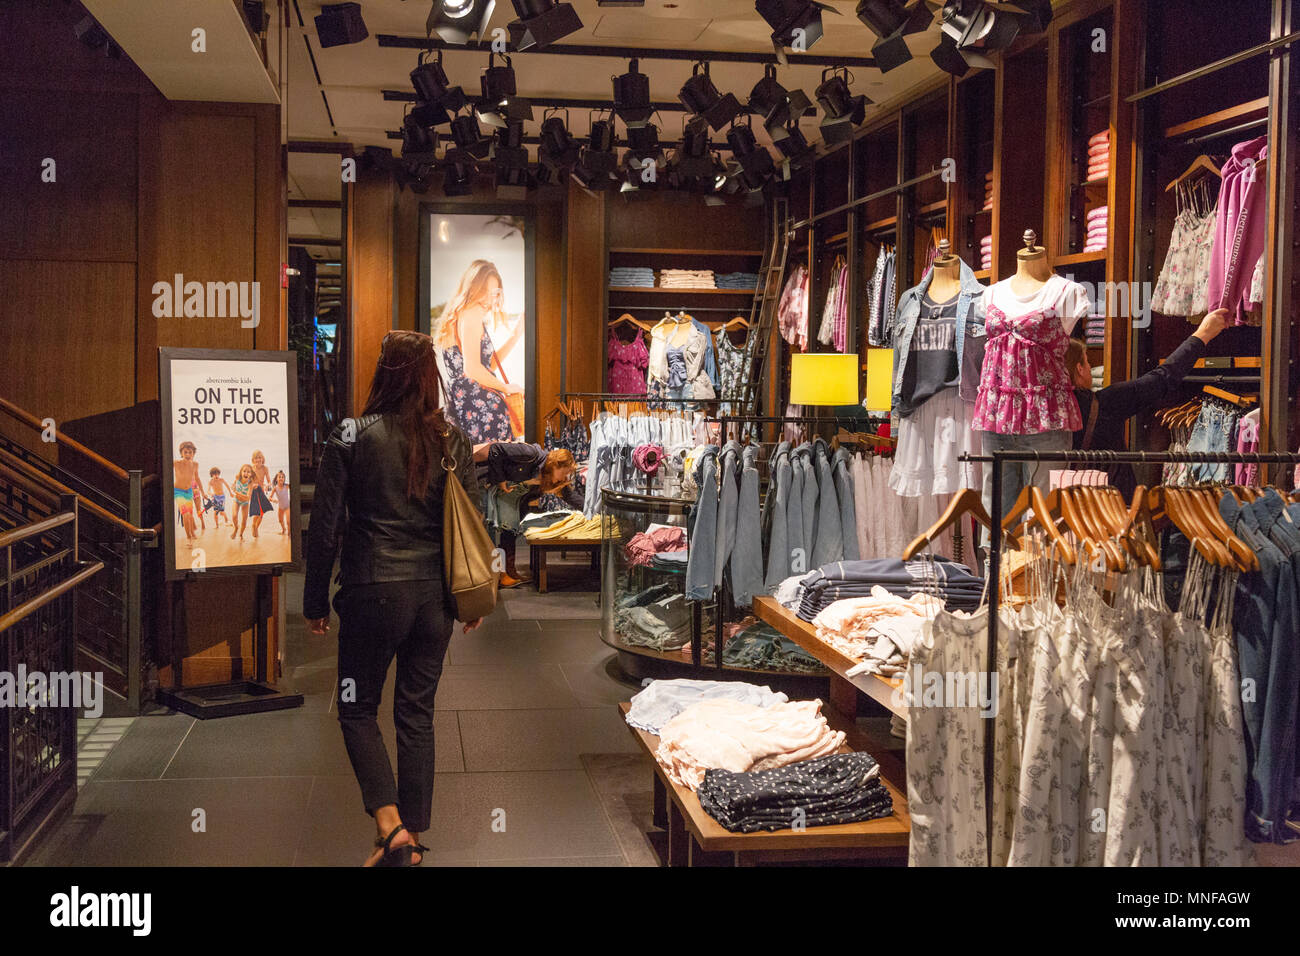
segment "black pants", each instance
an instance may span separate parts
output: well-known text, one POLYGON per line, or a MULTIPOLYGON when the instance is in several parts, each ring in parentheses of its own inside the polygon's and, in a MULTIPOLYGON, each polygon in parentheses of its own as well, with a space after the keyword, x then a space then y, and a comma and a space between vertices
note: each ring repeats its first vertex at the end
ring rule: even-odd
POLYGON ((344 741, 368 814, 385 805, 396 804, 403 824, 415 833, 429 829, 434 775, 434 699, 454 625, 441 581, 409 581, 344 587, 333 602, 340 617, 338 668, 338 710, 344 741), (390 760, 376 719, 387 672, 396 655, 397 665, 393 706, 397 748, 397 778, 395 783, 390 760))

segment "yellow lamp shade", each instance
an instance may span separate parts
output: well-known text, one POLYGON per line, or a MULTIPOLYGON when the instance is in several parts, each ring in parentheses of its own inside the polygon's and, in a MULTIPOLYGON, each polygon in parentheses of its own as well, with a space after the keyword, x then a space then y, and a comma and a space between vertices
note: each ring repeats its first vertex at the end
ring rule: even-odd
POLYGON ((820 353, 797 353, 792 355, 790 400, 792 404, 812 406, 837 406, 857 404, 859 400, 858 383, 858 354, 820 353))
POLYGON ((863 404, 868 411, 890 412, 892 403, 894 360, 894 349, 879 348, 868 351, 867 356, 866 398, 863 404))

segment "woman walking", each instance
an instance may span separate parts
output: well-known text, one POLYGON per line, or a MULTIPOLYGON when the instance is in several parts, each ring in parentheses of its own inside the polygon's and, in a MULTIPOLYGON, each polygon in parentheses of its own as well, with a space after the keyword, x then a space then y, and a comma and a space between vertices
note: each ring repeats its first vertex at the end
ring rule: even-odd
MULTIPOLYGON (((396 331, 386 334, 362 417, 344 421, 331 435, 318 471, 308 536, 303 611, 314 634, 328 633, 330 575, 341 543, 339 582, 333 605, 339 616, 338 709, 345 745, 359 783, 365 810, 375 819, 377 839, 365 866, 403 866, 421 863, 425 851, 418 838, 430 823, 434 774, 434 699, 454 625, 441 557, 444 494, 450 466, 472 500, 480 496, 471 446, 461 431, 448 425, 439 410, 438 375, 432 340, 419 332, 396 331), (396 780, 376 718, 387 673, 394 656, 398 660, 393 701, 399 767, 396 780)), ((475 621, 466 623, 466 633, 480 625, 475 621)))

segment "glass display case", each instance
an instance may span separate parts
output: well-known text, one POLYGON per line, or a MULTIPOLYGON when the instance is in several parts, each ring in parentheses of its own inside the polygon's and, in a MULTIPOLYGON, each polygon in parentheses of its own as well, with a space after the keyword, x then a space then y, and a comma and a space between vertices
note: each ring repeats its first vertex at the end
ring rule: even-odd
POLYGON ((722 620, 723 667, 716 666, 718 604, 715 600, 693 601, 686 599, 686 569, 693 498, 638 493, 607 488, 602 491, 602 511, 608 531, 601 549, 601 639, 619 653, 619 665, 630 678, 660 677, 741 678, 784 688, 801 681, 800 694, 825 695, 826 671, 817 661, 770 628, 737 609, 722 620))

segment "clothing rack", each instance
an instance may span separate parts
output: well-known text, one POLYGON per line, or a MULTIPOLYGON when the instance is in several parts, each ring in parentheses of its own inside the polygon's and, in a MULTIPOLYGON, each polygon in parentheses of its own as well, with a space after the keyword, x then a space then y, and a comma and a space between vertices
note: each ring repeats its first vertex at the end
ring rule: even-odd
MULTIPOLYGON (((1046 452, 998 451, 986 455, 963 454, 957 457, 964 462, 990 463, 993 468, 990 499, 993 504, 987 576, 989 598, 986 654, 988 672, 992 674, 996 666, 998 607, 1000 592, 1000 558, 1003 536, 1000 502, 1002 487, 1001 465, 1005 463, 1126 464, 1200 463, 1205 464, 1299 464, 1300 454, 1286 453, 1198 452, 1122 452, 1105 450, 1046 452)), ((992 864, 994 743, 994 722, 991 718, 986 724, 984 736, 984 759, 987 847, 989 864, 992 864)))
POLYGON ((565 391, 560 393, 561 400, 572 398, 585 398, 608 402, 636 402, 640 403, 659 402, 677 404, 696 403, 712 401, 718 401, 714 399, 676 399, 655 397, 647 393, 578 392, 565 391))

